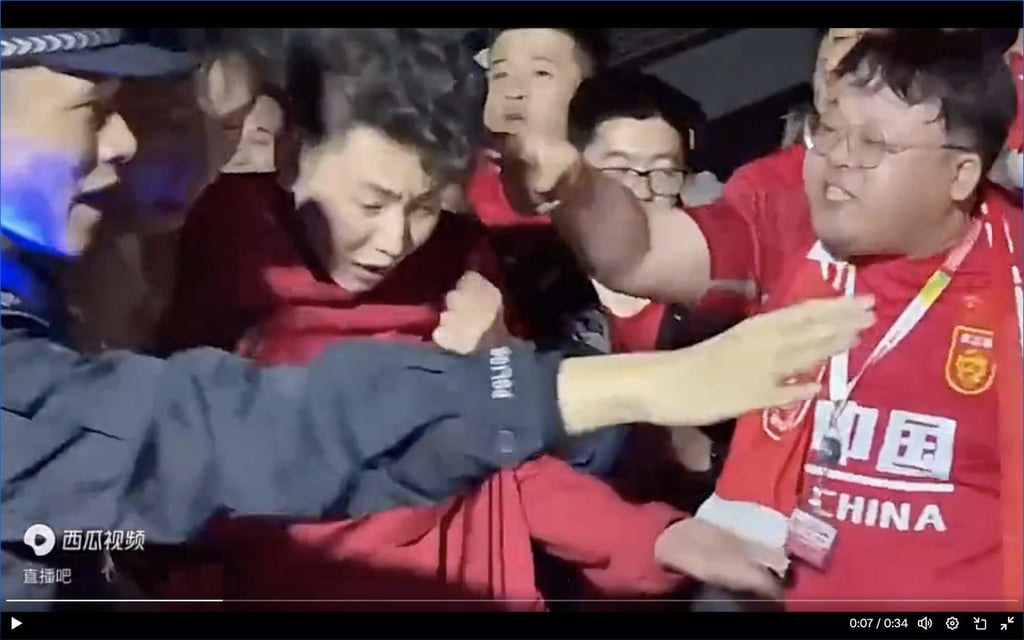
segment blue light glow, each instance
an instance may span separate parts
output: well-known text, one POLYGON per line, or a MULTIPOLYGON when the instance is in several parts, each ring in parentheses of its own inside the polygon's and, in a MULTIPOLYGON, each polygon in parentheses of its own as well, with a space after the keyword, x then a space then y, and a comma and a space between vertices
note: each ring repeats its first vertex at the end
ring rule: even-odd
POLYGON ((4 236, 26 249, 61 256, 67 255, 67 230, 71 199, 77 191, 79 171, 75 159, 63 153, 26 151, 26 145, 13 145, 5 141, 3 152, 3 169, 0 173, 0 223, 4 236))
POLYGON ((61 248, 63 242, 61 237, 53 238, 52 226, 45 223, 46 219, 40 212, 38 207, 23 206, 13 203, 6 193, 1 193, 0 198, 0 224, 4 235, 21 247, 33 251, 40 251, 51 254, 63 255, 61 248))

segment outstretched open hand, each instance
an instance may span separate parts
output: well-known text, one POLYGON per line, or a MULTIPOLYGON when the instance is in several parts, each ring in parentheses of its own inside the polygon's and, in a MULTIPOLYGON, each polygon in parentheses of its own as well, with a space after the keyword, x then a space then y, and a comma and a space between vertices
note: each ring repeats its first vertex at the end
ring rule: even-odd
POLYGON ((655 368, 664 367, 660 375, 647 373, 635 378, 644 385, 637 392, 643 396, 641 421, 666 426, 697 426, 711 424, 739 416, 749 411, 805 401, 815 396, 821 388, 817 381, 804 382, 798 377, 815 369, 830 357, 847 350, 857 343, 860 332, 875 323, 872 298, 813 300, 751 318, 722 334, 695 346, 677 351, 651 354, 655 368))

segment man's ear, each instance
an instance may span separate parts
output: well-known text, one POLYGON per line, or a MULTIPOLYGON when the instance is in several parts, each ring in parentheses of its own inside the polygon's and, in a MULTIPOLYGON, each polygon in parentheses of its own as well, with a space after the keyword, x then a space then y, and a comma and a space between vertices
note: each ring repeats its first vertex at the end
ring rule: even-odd
POLYGON ((953 201, 960 202, 968 200, 974 193, 978 187, 983 176, 981 157, 976 154, 972 153, 964 153, 958 157, 950 187, 950 194, 953 201))

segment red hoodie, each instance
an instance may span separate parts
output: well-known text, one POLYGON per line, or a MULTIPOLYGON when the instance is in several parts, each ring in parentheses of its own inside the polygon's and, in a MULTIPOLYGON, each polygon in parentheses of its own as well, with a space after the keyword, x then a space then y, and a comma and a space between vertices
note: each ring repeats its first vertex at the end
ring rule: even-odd
MULTIPOLYGON (((531 541, 539 542, 551 553, 580 566, 595 596, 659 594, 672 591, 683 579, 660 568, 653 557, 654 540, 671 523, 685 516, 661 503, 636 506, 626 503, 601 481, 575 471, 565 462, 547 455, 514 470, 497 473, 479 489, 435 507, 397 509, 356 520, 302 524, 271 523, 254 519, 220 519, 206 537, 223 559, 223 594, 226 599, 305 599, 362 601, 284 604, 286 609, 333 608, 492 608, 494 604, 465 602, 465 598, 496 601, 501 608, 536 610, 544 606, 535 582, 531 541)), ((182 283, 182 289, 197 291, 229 281, 232 287, 192 294, 192 298, 218 302, 214 313, 203 318, 209 335, 225 335, 218 327, 221 317, 234 328, 241 310, 268 309, 240 343, 240 350, 266 364, 307 362, 335 340, 365 336, 428 342, 443 298, 467 268, 493 273, 486 241, 471 219, 447 215, 430 240, 371 292, 353 297, 310 266, 282 200, 269 197, 264 176, 223 177, 201 200, 188 224, 210 226, 191 237, 203 239, 203 246, 188 248, 191 253, 206 253, 214 262, 200 280, 182 283), (240 225, 245 227, 245 244, 236 242, 240 225)), ((197 593, 187 574, 177 574, 161 594, 197 593)), ((191 315, 189 309, 177 309, 178 318, 191 315)))

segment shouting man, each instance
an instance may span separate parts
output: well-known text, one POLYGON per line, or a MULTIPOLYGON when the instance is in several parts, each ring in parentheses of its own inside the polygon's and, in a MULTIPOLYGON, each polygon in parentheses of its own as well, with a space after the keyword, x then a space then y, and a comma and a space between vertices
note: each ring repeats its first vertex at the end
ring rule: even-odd
MULTIPOLYGON (((484 122, 488 131, 497 134, 527 132, 563 138, 567 135, 570 102, 581 82, 603 66, 608 53, 608 45, 603 30, 548 28, 495 29, 489 33, 489 46, 477 57, 487 67, 487 95, 484 108, 484 122)), ((467 185, 467 197, 473 211, 489 229, 501 262, 508 291, 520 316, 516 329, 523 336, 551 343, 563 343, 574 319, 596 306, 596 297, 585 275, 577 268, 571 255, 550 226, 549 218, 542 214, 525 218, 515 213, 502 190, 496 164, 485 158, 467 185)))
POLYGON ((648 217, 632 195, 587 166, 566 142, 518 139, 507 152, 509 186, 527 186, 523 196, 555 206, 554 220, 600 280, 618 292, 692 304, 712 289, 743 279, 753 282, 763 308, 772 309, 808 298, 858 293, 875 295, 883 320, 860 344, 805 379, 823 382, 818 399, 741 418, 716 495, 702 507, 700 515, 770 545, 787 548, 797 560, 788 602, 794 608, 821 606, 808 599, 866 603, 920 601, 929 609, 969 600, 1021 608, 1020 258, 1014 239, 1020 237, 1021 211, 982 181, 1005 142, 1016 104, 1012 79, 1000 53, 987 47, 977 32, 921 29, 864 35, 836 67, 829 102, 810 128, 803 190, 783 182, 732 208, 725 204, 658 219, 648 217), (880 581, 872 559, 886 558, 887 578, 880 581))

